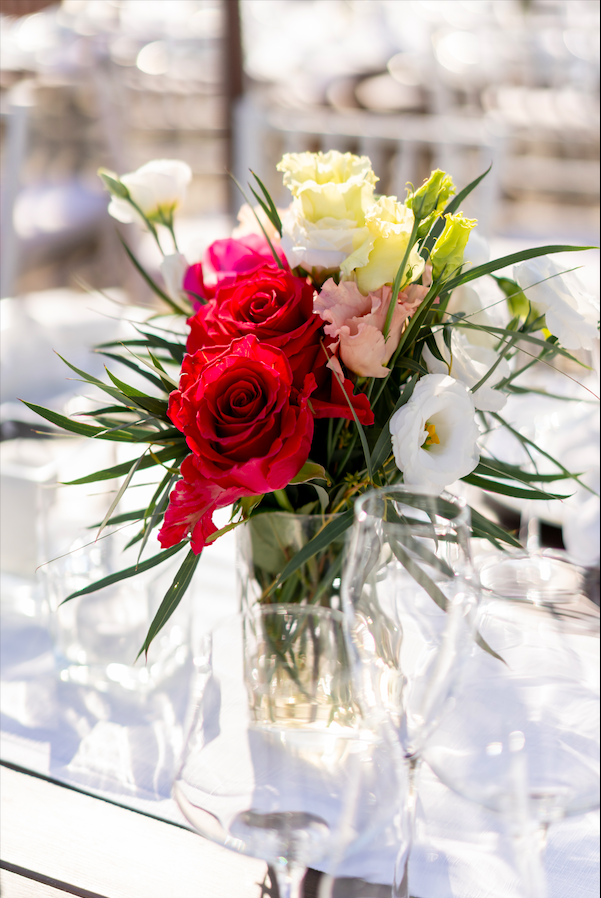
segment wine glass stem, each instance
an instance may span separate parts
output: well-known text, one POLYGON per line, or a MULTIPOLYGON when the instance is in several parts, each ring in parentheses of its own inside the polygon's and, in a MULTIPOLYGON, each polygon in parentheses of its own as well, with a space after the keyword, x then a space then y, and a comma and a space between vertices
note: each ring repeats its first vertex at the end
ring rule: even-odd
POLYGON ((409 877, 408 872, 409 860, 415 835, 416 825, 417 791, 417 781, 421 764, 421 757, 417 754, 408 757, 408 796, 406 810, 406 825, 407 844, 402 845, 396 860, 392 893, 393 898, 409 898, 409 877))
POLYGON ((543 859, 547 838, 548 824, 540 824, 535 828, 523 827, 521 832, 514 835, 514 840, 516 856, 523 882, 524 898, 547 898, 548 894, 543 859))
POLYGON ((304 867, 295 865, 291 865, 286 868, 276 868, 275 873, 277 881, 280 898, 302 898, 301 893, 301 885, 306 871, 304 867))

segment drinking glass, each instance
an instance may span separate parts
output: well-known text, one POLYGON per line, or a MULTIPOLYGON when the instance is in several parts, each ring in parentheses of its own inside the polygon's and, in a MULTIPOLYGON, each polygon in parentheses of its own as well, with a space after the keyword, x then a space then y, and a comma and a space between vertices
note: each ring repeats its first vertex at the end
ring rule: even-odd
POLYGON ((183 603, 176 611, 151 646, 147 657, 136 659, 160 602, 176 570, 177 559, 159 573, 155 571, 115 582, 85 594, 96 583, 135 563, 137 559, 137 547, 125 550, 125 538, 119 532, 88 543, 77 539, 68 553, 45 568, 46 587, 51 609, 51 623, 57 671, 61 680, 134 699, 150 692, 176 673, 187 661, 189 654, 189 603, 183 603), (85 593, 67 601, 67 596, 80 591, 85 593))
POLYGON ((206 640, 205 657, 197 665, 202 683, 200 700, 194 714, 173 789, 175 798, 187 819, 200 834, 231 849, 266 861, 276 872, 281 898, 298 898, 306 867, 319 865, 326 873, 336 870, 349 843, 358 849, 389 824, 397 808, 403 768, 396 740, 371 689, 371 678, 357 660, 348 638, 344 614, 322 607, 283 604, 254 607, 218 625, 206 640))
MULTIPOLYGON (((383 701, 395 721, 400 744, 409 767, 411 789, 410 814, 413 831, 416 800, 416 782, 423 744, 439 720, 463 647, 471 644, 473 615, 478 597, 470 556, 469 541, 469 510, 463 500, 446 493, 440 495, 430 489, 400 485, 368 492, 356 501, 354 525, 348 542, 343 573, 341 596, 355 637, 364 653, 372 656, 380 672, 378 687, 383 701)), ((408 894, 408 851, 402 851, 396 865, 394 895, 403 898, 408 894)))
POLYGON ((542 856, 549 824, 564 817, 586 812, 599 806, 599 618, 570 608, 563 614, 556 606, 494 600, 484 601, 478 614, 477 626, 497 647, 502 658, 496 658, 474 645, 450 694, 449 709, 424 749, 424 756, 441 781, 461 795, 504 815, 512 835, 526 898, 546 898, 542 856), (496 633, 502 637, 502 648, 495 640, 496 633))
POLYGON ((567 553, 555 549, 538 552, 516 552, 496 553, 484 561, 479 570, 481 585, 485 594, 495 597, 543 605, 565 604, 577 602, 586 592, 584 570, 568 560, 567 553))

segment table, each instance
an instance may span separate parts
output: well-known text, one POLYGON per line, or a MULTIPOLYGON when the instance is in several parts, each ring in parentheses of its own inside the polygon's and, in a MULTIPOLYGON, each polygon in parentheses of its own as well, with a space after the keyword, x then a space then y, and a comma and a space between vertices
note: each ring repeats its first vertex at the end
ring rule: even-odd
MULTIPOLYGON (((2 895, 6 898, 68 894, 119 898, 276 898, 263 862, 233 854, 191 833, 170 795, 171 776, 184 713, 181 694, 188 690, 182 679, 167 684, 161 695, 162 715, 138 712, 133 724, 125 725, 125 710, 90 691, 64 690, 54 679, 50 635, 38 620, 7 608, 5 588, 5 611, 2 629, 2 895)), ((423 773, 418 810, 417 840, 412 857, 411 880, 418 898, 518 898, 510 845, 496 816, 454 795, 425 767, 423 773)), ((599 814, 589 814, 585 818, 562 822, 551 829, 548 857, 551 898, 590 898, 597 894, 599 814)), ((222 604, 217 613, 205 599, 204 615, 223 613, 234 600, 231 538, 219 541, 203 560, 202 581, 209 596, 219 583, 222 604)), ((338 882, 334 898, 385 898, 390 888, 377 883, 379 870, 373 868, 364 875, 375 882, 366 887, 353 878, 338 882)), ((366 857, 357 857, 353 876, 366 868, 366 857)), ((307 897, 314 893, 315 875, 308 880, 307 897)))

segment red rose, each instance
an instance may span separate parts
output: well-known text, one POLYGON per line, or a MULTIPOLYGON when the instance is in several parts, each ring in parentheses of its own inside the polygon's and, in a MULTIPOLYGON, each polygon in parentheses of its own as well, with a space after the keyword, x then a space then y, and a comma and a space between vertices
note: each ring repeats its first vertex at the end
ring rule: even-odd
MULTIPOLYGON (((239 239, 228 238, 215 241, 204 253, 202 261, 189 267, 184 277, 183 288, 196 296, 200 296, 206 299, 212 298, 219 283, 238 274, 250 274, 265 266, 278 269, 268 243, 262 235, 249 234, 239 239)), ((285 265, 286 259, 280 247, 274 247, 285 265)))
POLYGON ((309 373, 300 391, 293 386, 292 370, 282 350, 260 342, 253 335, 234 340, 226 352, 202 351, 184 357, 179 390, 171 393, 168 413, 175 426, 182 431, 193 454, 183 461, 181 471, 183 477, 172 493, 159 539, 164 548, 179 542, 189 530, 193 531, 192 547, 195 552, 201 551, 207 536, 213 529, 212 512, 243 496, 262 494, 284 488, 307 460, 313 434, 313 417, 308 407, 308 399, 315 386, 314 377, 309 373))
MULTIPOLYGON (((249 334, 284 351, 292 369, 295 387, 301 388, 308 373, 314 373, 318 389, 310 401, 315 417, 353 417, 339 381, 326 366, 328 360, 322 343, 332 343, 325 335, 321 317, 313 312, 313 300, 314 288, 303 278, 295 277, 290 271, 264 266, 251 273, 220 282, 213 298, 189 319, 190 331, 187 346, 188 352, 193 353, 205 348, 218 346, 225 347, 236 337, 249 334)), ((353 384, 349 379, 344 380, 345 389, 362 424, 373 424, 373 415, 368 398, 363 394, 353 395, 353 384)))
POLYGON ((300 385, 311 368, 305 361, 305 350, 310 347, 317 349, 323 336, 323 320, 313 313, 313 287, 305 279, 295 276, 288 270, 264 266, 249 275, 239 275, 218 285, 213 299, 199 309, 189 320, 190 332, 187 344, 188 352, 193 353, 202 348, 213 346, 228 346, 234 338, 252 334, 260 340, 283 350, 294 373, 301 367, 300 377, 295 379, 295 384, 300 385))

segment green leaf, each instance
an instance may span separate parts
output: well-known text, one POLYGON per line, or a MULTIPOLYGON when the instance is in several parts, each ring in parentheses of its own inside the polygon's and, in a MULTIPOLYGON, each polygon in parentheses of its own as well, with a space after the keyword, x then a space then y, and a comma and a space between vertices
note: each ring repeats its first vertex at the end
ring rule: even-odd
POLYGON ((453 326, 462 328, 473 329, 491 334, 510 337, 510 339, 528 342, 548 349, 552 348, 554 353, 564 356, 582 367, 588 367, 569 353, 555 343, 549 345, 549 341, 535 337, 525 331, 521 331, 517 332, 508 328, 502 328, 490 325, 483 326, 474 324, 461 319, 453 322, 453 326))
POLYGON ((97 538, 99 537, 106 526, 112 514, 130 483, 133 476, 138 469, 145 455, 142 455, 141 457, 134 461, 127 475, 112 502, 101 524, 97 534, 97 538))
POLYGON ((260 503, 264 497, 264 493, 259 495, 242 497, 239 501, 239 504, 245 519, 249 518, 252 512, 260 503))
POLYGON ((433 600, 443 612, 447 610, 448 601, 445 595, 440 589, 427 575, 422 569, 410 556, 406 550, 394 539, 389 539, 390 546, 394 554, 400 563, 408 572, 419 585, 433 600))
POLYGON ((167 401, 156 397, 152 397, 129 385, 122 381, 114 375, 107 369, 105 369, 112 382, 129 398, 138 406, 150 412, 157 417, 169 421, 167 417, 167 411, 168 405, 167 401))
MULTIPOLYGON (((431 567, 450 578, 454 578, 454 573, 451 567, 441 558, 433 552, 432 552, 422 543, 408 534, 404 534, 402 544, 405 549, 412 552, 418 556, 431 567)), ((399 543, 390 532, 386 531, 388 540, 392 543, 399 543)))
POLYGON ((391 295, 382 333, 386 341, 388 337, 392 318, 405 272, 405 269, 412 249, 416 239, 420 220, 416 214, 411 232, 403 257, 396 274, 394 281, 391 295))
POLYGON ((108 576, 73 593, 66 597, 61 604, 79 596, 87 595, 125 579, 135 576, 148 570, 165 561, 172 556, 187 543, 182 542, 177 545, 163 551, 145 561, 108 576))
POLYGON ((569 496, 549 493, 542 490, 532 489, 525 489, 511 486, 507 484, 491 480, 472 474, 461 478, 463 481, 486 491, 523 499, 542 500, 564 500, 569 496))
POLYGON ((461 285, 497 270, 525 260, 553 253, 583 251, 597 248, 593 246, 549 245, 541 247, 533 248, 508 255, 473 268, 469 269, 445 284, 445 289, 450 291, 461 285))
POLYGON ((232 522, 226 525, 220 529, 209 535, 206 540, 207 546, 226 533, 236 528, 242 524, 246 521, 244 519, 238 521, 232 522))
MULTIPOLYGON (((115 525, 134 521, 143 520, 145 513, 145 509, 140 509, 140 510, 123 513, 115 516, 111 518, 107 521, 107 525, 115 525)), ((100 527, 101 522, 90 525, 88 525, 86 529, 92 530, 100 527)))
MULTIPOLYGON (((253 213, 269 246, 278 268, 283 269, 285 267, 279 255, 274 248, 272 243, 259 218, 254 209, 253 208, 253 213)), ((242 187, 236 178, 231 174, 232 179, 241 192, 245 200, 252 209, 252 205, 249 201, 242 187)))
POLYGON ((160 389, 164 388, 161 380, 150 372, 142 369, 132 360, 123 356, 103 350, 96 350, 98 354, 107 357, 124 365, 147 379, 157 387, 160 389))
POLYGON ((292 558, 284 568, 272 585, 272 589, 280 586, 308 560, 320 551, 326 548, 337 539, 352 525, 354 516, 353 512, 349 510, 335 517, 292 558))
POLYGON ((97 427, 79 422, 24 400, 19 400, 37 414, 54 424, 68 431, 88 437, 133 443, 139 441, 131 435, 120 432, 108 435, 106 429, 101 427, 97 427))
MULTIPOLYGON (((520 467, 502 462, 492 459, 480 457, 480 462, 472 474, 481 475, 492 477, 510 478, 523 483, 554 482, 560 480, 571 479, 571 476, 563 473, 549 474, 530 473, 523 471, 520 467)), ((580 473, 575 476, 581 476, 580 473)))
POLYGON ((126 200, 129 199, 129 192, 127 188, 119 179, 117 175, 113 172, 101 167, 97 172, 110 194, 126 200))
POLYGON ((585 483, 579 479, 579 476, 571 472, 556 459, 527 437, 515 429, 497 413, 491 413, 491 416, 500 423, 525 446, 527 445, 545 457, 570 478, 574 480, 587 491, 596 496, 598 495, 594 490, 585 483))
POLYGON ((473 537, 488 539, 493 542, 497 541, 504 542, 518 549, 523 549, 522 544, 510 533, 497 524, 491 521, 472 507, 470 507, 473 537))
POLYGON ((284 489, 280 490, 274 490, 272 494, 276 500, 279 506, 285 511, 294 514, 295 510, 292 505, 284 489))
MULTIPOLYGON (((281 236, 282 234, 282 224, 276 207, 267 189, 256 173, 250 169, 251 173, 259 185, 263 193, 269 207, 269 211, 262 205, 269 219, 281 236)), ((259 200, 259 198, 253 189, 254 194, 259 200)))
POLYGON ((136 660, 145 652, 146 656, 153 640, 168 620, 178 606, 190 583, 201 556, 195 554, 190 550, 174 579, 164 598, 151 624, 143 645, 138 654, 136 660))
POLYGON ((353 417, 362 446, 368 474, 370 480, 373 480, 373 474, 372 463, 369 448, 363 427, 359 420, 350 398, 346 390, 343 382, 337 372, 333 369, 333 373, 339 384, 344 395, 353 417))
POLYGON ((448 204, 444 210, 441 217, 436 220, 428 236, 424 242, 421 252, 422 257, 426 258, 438 237, 443 232, 445 221, 444 216, 456 212, 465 198, 472 192, 491 170, 492 166, 492 162, 486 171, 471 182, 456 195, 448 204))
POLYGON ((306 483, 307 482, 314 479, 320 479, 329 483, 329 479, 324 467, 318 464, 310 462, 306 462, 301 469, 290 482, 290 484, 306 483))
POLYGON ((118 234, 119 239, 132 263, 154 293, 168 305, 172 310, 181 315, 188 316, 188 311, 184 310, 165 293, 156 283, 144 269, 128 246, 124 239, 118 234))
MULTIPOLYGON (((67 485, 78 485, 105 480, 117 478, 127 474, 131 465, 130 461, 105 469, 75 480, 64 482, 67 485)), ((157 465, 157 458, 159 463, 185 457, 190 452, 185 442, 183 446, 171 446, 161 450, 157 453, 153 453, 154 457, 150 456, 146 456, 140 464, 139 471, 157 465)))

